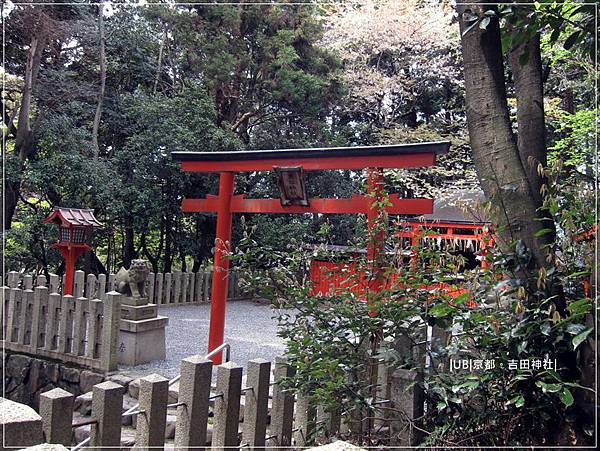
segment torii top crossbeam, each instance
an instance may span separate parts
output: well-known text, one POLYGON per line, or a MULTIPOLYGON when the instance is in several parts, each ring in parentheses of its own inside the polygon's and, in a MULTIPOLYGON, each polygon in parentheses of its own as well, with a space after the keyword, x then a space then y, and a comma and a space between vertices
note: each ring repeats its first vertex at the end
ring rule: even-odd
MULTIPOLYGON (((203 199, 183 199, 182 208, 183 212, 217 212, 217 220, 209 340, 208 352, 221 345, 223 341, 229 262, 227 256, 230 248, 232 213, 328 213, 367 214, 370 230, 378 215, 382 213, 377 200, 383 198, 383 168, 410 168, 431 166, 435 164, 436 156, 448 152, 450 142, 428 142, 426 143, 325 148, 211 152, 172 152, 173 159, 180 162, 183 172, 219 172, 220 176, 218 197, 210 195, 203 199), (243 194, 234 195, 234 175, 238 172, 247 172, 280 170, 288 168, 301 171, 318 170, 354 170, 369 169, 368 185, 369 195, 355 195, 350 198, 308 199, 290 204, 280 199, 246 199, 243 194)), ((398 195, 390 195, 385 209, 387 213, 416 215, 432 213, 433 199, 400 199, 398 195)), ((375 262, 384 238, 379 237, 369 251, 371 260, 375 262)), ((212 362, 220 363, 222 356, 216 355, 212 362)))

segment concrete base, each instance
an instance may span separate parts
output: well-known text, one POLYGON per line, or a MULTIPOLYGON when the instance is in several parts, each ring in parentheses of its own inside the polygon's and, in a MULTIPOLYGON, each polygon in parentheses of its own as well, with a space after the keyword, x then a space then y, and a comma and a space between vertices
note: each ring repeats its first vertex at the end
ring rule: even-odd
POLYGON ((135 366, 155 360, 160 360, 164 359, 166 355, 165 336, 165 327, 168 323, 168 318, 161 316, 154 318, 135 321, 133 320, 121 320, 121 324, 119 337, 118 360, 120 364, 135 366))
POLYGON ((143 306, 148 304, 148 297, 134 297, 122 296, 121 299, 121 304, 124 305, 143 306))
POLYGON ((121 319, 133 320, 137 321, 138 320, 148 319, 157 317, 157 304, 148 304, 137 306, 122 304, 121 307, 121 319))

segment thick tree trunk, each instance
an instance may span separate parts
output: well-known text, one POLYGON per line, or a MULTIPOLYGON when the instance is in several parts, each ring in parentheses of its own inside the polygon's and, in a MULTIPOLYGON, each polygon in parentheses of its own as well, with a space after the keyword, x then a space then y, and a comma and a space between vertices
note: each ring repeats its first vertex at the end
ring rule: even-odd
POLYGON ((25 161, 33 154, 35 147, 34 135, 35 127, 31 127, 31 108, 34 88, 36 83, 42 56, 44 48, 46 44, 47 38, 43 36, 34 36, 31 40, 26 63, 25 73, 23 79, 23 88, 18 117, 18 125, 15 132, 15 144, 14 151, 19 160, 19 166, 17 173, 8 175, 5 185, 3 208, 3 225, 6 230, 10 229, 19 198, 21 186, 21 174, 25 161))
POLYGON ((538 172, 538 165, 547 166, 546 134, 543 95, 542 65, 541 61, 540 40, 539 34, 520 46, 510 51, 509 56, 509 61, 512 71, 515 88, 515 95, 517 103, 517 114, 518 148, 522 164, 526 171, 532 192, 537 202, 541 203, 543 197, 540 192, 541 186, 545 182, 538 172))
MULTIPOLYGON (((543 73, 540 44, 540 37, 537 33, 533 38, 509 52, 509 62, 512 70, 517 108, 518 148, 521 162, 527 174, 532 194, 536 202, 543 206, 544 198, 542 188, 547 182, 547 178, 538 170, 538 166, 547 167, 546 131, 544 107, 543 84, 543 73)), ((539 239, 543 244, 550 245, 556 238, 556 227, 547 209, 539 207, 537 215, 543 227, 552 232, 543 234, 539 239)), ((556 294, 563 298, 562 288, 556 294)))
POLYGON ((99 147, 98 138, 99 126, 102 114, 102 107, 104 96, 106 80, 106 66, 105 43, 105 35, 103 14, 104 4, 100 3, 98 9, 99 43, 100 80, 100 89, 93 123, 92 138, 92 143, 94 155, 94 158, 97 159, 99 155, 99 147))
POLYGON ((526 171, 522 164, 516 140, 512 131, 507 102, 499 24, 498 20, 493 17, 485 30, 476 25, 466 33, 470 23, 465 20, 463 13, 469 10, 481 17, 487 10, 496 10, 495 6, 483 4, 479 5, 461 0, 457 6, 459 17, 464 65, 467 117, 470 140, 475 165, 481 185, 487 199, 491 200, 493 219, 499 235, 499 245, 507 250, 515 240, 521 240, 532 253, 531 263, 535 267, 545 266, 546 251, 542 248, 544 241, 534 235, 544 227, 536 218, 538 209, 541 205, 532 192, 526 171))

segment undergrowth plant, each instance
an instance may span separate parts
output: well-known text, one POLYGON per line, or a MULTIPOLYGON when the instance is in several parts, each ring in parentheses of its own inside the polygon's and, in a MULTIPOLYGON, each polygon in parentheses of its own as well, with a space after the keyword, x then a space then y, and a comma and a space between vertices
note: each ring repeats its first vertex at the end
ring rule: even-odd
POLYGON ((309 247, 303 245, 310 237, 275 248, 260 246, 246 227, 232 260, 247 273, 242 282, 273 303, 281 335, 287 342, 287 357, 297 372, 285 382, 287 387, 349 420, 347 439, 372 446, 387 446, 384 436, 377 427, 355 427, 360 423, 372 426, 375 419, 400 417, 380 394, 374 368, 383 364, 391 371, 402 368, 419 372, 422 376, 418 383, 426 398, 426 415, 411 422, 422 434, 425 446, 538 446, 586 444, 594 434, 592 418, 577 400, 593 398, 593 386, 581 384, 587 363, 581 356, 594 345, 591 316, 596 312, 582 281, 589 277, 591 245, 575 238, 591 215, 576 188, 566 188, 560 179, 560 163, 546 169, 545 207, 557 226, 557 237, 548 250, 548 266, 535 270, 529 269, 530 254, 520 241, 513 242, 510 251, 487 253, 487 269, 464 270, 462 258, 449 247, 420 246, 418 252, 390 233, 384 246, 385 251, 376 268, 363 250, 368 247, 369 237, 349 248, 345 255, 331 252, 326 241, 326 228, 318 235, 321 245, 309 247), (312 259, 345 262, 334 269, 340 287, 326 295, 311 291, 309 273, 312 259), (432 325, 445 340, 425 347, 425 329, 432 325), (466 292, 451 294, 458 288, 467 288, 466 292), (379 290, 371 289, 380 281, 379 290))

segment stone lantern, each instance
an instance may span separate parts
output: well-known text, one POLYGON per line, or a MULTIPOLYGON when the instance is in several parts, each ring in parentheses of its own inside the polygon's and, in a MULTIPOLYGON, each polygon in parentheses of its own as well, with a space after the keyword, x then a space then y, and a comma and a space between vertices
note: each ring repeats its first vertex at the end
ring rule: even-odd
POLYGON ((65 280, 63 290, 63 294, 68 295, 73 295, 73 284, 75 268, 75 264, 78 257, 87 251, 92 249, 90 243, 94 228, 103 226, 94 216, 92 209, 82 209, 74 208, 56 207, 52 213, 43 221, 56 224, 59 230, 59 241, 51 246, 57 248, 60 252, 65 261, 65 280))

